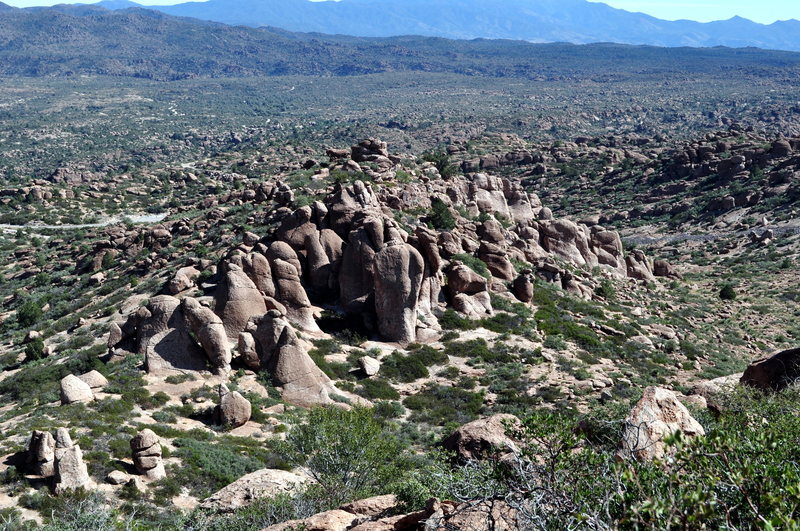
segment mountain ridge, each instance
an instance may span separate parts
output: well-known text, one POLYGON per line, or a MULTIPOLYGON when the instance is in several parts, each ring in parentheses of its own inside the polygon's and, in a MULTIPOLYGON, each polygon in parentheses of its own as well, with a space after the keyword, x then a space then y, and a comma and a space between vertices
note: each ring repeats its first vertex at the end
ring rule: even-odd
MULTIPOLYGON (((190 2, 168 6, 146 6, 165 13, 236 25, 278 27, 292 31, 371 37, 414 35, 462 39, 484 38, 522 40, 533 42, 568 42, 579 44, 606 42, 674 47, 680 46, 707 47, 719 46, 746 47, 800 51, 800 22, 796 20, 779 21, 769 25, 760 24, 737 16, 730 19, 705 23, 687 20, 667 21, 641 13, 635 13, 584 0, 550 1, 538 2, 534 8, 525 0, 494 0, 490 2, 477 2, 469 0, 411 0, 401 3, 382 0, 342 0, 338 2, 312 2, 308 0, 209 0, 205 2, 190 2)), ((99 4, 112 10, 129 3, 112 0, 99 4)))
POLYGON ((398 71, 418 71, 534 79, 631 77, 647 71, 704 72, 726 76, 733 69, 749 74, 777 68, 796 71, 800 66, 800 55, 790 52, 738 49, 663 48, 607 44, 580 45, 566 44, 534 44, 522 41, 478 39, 468 41, 429 37, 364 38, 292 32, 276 28, 250 28, 169 15, 158 11, 139 8, 112 11, 93 5, 61 5, 48 8, 11 9, 0 13, 0 75, 44 76, 109 75, 165 80, 193 77, 242 77, 291 74, 336 76, 398 71))

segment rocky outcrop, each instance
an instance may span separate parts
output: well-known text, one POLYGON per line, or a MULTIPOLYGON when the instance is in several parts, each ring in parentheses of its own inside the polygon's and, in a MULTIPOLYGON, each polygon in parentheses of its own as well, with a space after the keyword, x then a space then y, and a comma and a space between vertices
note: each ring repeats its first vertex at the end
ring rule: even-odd
POLYGON ((642 461, 650 461, 656 459, 664 459, 667 455, 667 450, 664 439, 678 431, 689 437, 705 434, 703 427, 694 419, 686 408, 678 399, 674 392, 659 387, 647 387, 640 400, 631 411, 626 419, 622 440, 618 456, 624 459, 636 459, 642 461))
POLYGON ((518 418, 513 415, 505 414, 498 414, 487 418, 479 419, 461 426, 442 442, 442 446, 447 450, 456 454, 457 458, 464 461, 484 459, 493 456, 519 452, 519 448, 507 433, 519 428, 520 422, 518 418))
POLYGON ((373 264, 373 273, 375 281, 375 306, 380 334, 387 340, 406 344, 416 341, 417 308, 424 270, 423 258, 416 249, 402 242, 399 235, 395 235, 386 243, 376 255, 373 264))
POLYGON ((200 273, 194 266, 188 266, 179 269, 167 284, 165 290, 170 295, 176 295, 193 287, 200 273))
POLYGON ((635 279, 649 282, 653 282, 655 280, 650 262, 644 252, 639 249, 634 249, 626 258, 627 276, 635 279))
POLYGON ((151 298, 146 308, 142 308, 130 318, 123 330, 134 328, 138 344, 138 353, 144 355, 146 368, 149 374, 168 374, 176 370, 204 370, 206 366, 206 356, 202 349, 191 337, 186 318, 179 300, 171 296, 162 295, 151 298))
POLYGON ((228 264, 224 279, 217 288, 215 299, 215 313, 221 317, 227 337, 231 340, 236 340, 239 334, 246 326, 250 318, 265 313, 267 309, 264 296, 240 266, 233 264, 228 264))
POLYGON ((282 470, 264 469, 243 476, 202 501, 200 508, 216 512, 232 512, 247 506, 260 499, 273 497, 283 493, 293 493, 300 489, 308 480, 305 476, 282 470))
POLYGON ((766 391, 779 391, 797 382, 800 377, 800 348, 779 352, 769 357, 759 359, 751 363, 744 372, 740 380, 742 384, 766 391))
POLYGON ((251 320, 239 339, 239 350, 245 362, 255 370, 266 370, 271 374, 274 385, 281 387, 284 400, 297 405, 331 404, 330 394, 335 393, 336 389, 330 380, 316 365, 307 353, 309 349, 297 336, 292 326, 278 310, 272 310, 264 315, 251 320))
POLYGON ((185 298, 181 303, 187 326, 202 347, 211 364, 218 373, 224 374, 230 371, 231 353, 225 328, 222 319, 210 309, 201 305, 195 298, 185 298))
POLYGON ((49 432, 34 430, 32 433, 27 446, 27 456, 26 463, 30 473, 44 477, 51 477, 55 475, 55 440, 49 432))
POLYGON ((64 428, 58 428, 55 440, 55 494, 61 494, 72 490, 89 488, 92 484, 86 465, 83 460, 81 448, 77 445, 73 444, 68 431, 64 428))
POLYGON ((137 471, 145 476, 148 480, 157 480, 166 477, 166 473, 162 459, 162 448, 158 437, 151 429, 145 429, 130 440, 130 445, 132 452, 133 461, 137 471))

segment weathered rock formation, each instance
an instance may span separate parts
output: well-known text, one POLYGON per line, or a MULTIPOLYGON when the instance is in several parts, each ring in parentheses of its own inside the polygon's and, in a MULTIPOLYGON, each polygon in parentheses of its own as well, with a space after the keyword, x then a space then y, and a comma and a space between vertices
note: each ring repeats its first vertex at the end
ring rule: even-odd
POLYGON ((335 393, 336 389, 328 377, 316 365, 308 354, 309 347, 298 338, 292 326, 278 310, 272 310, 267 313, 250 321, 246 329, 239 335, 239 350, 244 362, 254 370, 267 370, 272 376, 274 385, 281 387, 284 399, 290 402, 302 405, 327 404, 331 403, 330 394, 335 393))
POLYGON ((82 452, 79 446, 73 444, 70 435, 66 428, 58 428, 55 440, 55 493, 60 494, 64 492, 81 488, 89 488, 92 483, 86 465, 83 460, 82 452))
POLYGON ((36 475, 47 477, 51 477, 55 475, 55 441, 50 432, 34 430, 28 443, 27 450, 27 458, 26 462, 30 473, 36 475))
POLYGON ((659 387, 648 387, 640 400, 631 411, 626 419, 622 440, 618 454, 622 458, 627 459, 632 458, 644 461, 649 461, 655 459, 664 459, 667 454, 664 439, 678 431, 689 437, 705 434, 703 427, 694 419, 686 408, 678 399, 674 392, 659 387))
POLYGON ((153 480, 157 480, 166 477, 166 473, 164 467, 162 459, 162 450, 159 437, 152 430, 148 429, 144 429, 137 435, 131 439, 130 444, 133 459, 136 469, 148 479, 153 480))

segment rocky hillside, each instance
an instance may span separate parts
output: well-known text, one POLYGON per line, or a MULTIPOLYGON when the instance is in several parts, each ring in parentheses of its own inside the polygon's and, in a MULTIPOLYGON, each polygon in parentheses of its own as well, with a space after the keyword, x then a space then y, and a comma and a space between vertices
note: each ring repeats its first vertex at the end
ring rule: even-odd
MULTIPOLYGON (((22 520, 105 529, 101 523, 133 519, 143 527, 264 529, 304 524, 329 530, 369 524, 416 530, 423 521, 479 526, 486 503, 513 527, 540 514, 517 487, 492 482, 493 494, 476 489, 470 469, 494 477, 490 468, 471 469, 495 448, 510 448, 521 471, 549 432, 552 443, 594 456, 582 465, 604 467, 618 455, 640 473, 660 473, 651 463, 677 451, 663 442, 663 434, 680 429, 688 436, 723 432, 752 399, 727 390, 753 359, 791 346, 800 336, 794 313, 785 304, 798 298, 796 275, 800 236, 793 228, 795 138, 772 140, 734 129, 670 148, 666 139, 587 138, 547 145, 494 135, 424 153, 397 153, 380 140, 366 140, 348 148, 274 151, 283 164, 262 155, 223 154, 189 165, 152 168, 152 181, 169 182, 174 203, 165 220, 74 229, 34 228, 5 231, 2 246, 15 258, 3 263, 0 376, 3 470, 1 504, 14 526, 23 526, 22 520), (714 239, 643 240, 626 245, 623 237, 649 218, 652 233, 671 227, 647 209, 636 215, 621 194, 651 189, 653 181, 676 187, 671 203, 690 196, 703 208, 684 210, 673 225, 713 230, 714 239), (708 205, 730 195, 727 208, 770 218, 749 238, 708 205), (423 456, 442 445, 457 456, 457 465, 423 456), (738 205, 733 186, 738 182, 761 198, 738 205), (329 453, 350 446, 366 453, 354 462, 329 453), (621 197, 597 214, 595 194, 621 197), (728 187, 705 196, 705 181, 728 187), (644 434, 629 427, 662 422, 644 434), (348 506, 355 498, 382 495, 348 506), (572 439, 577 424, 582 442, 572 439)), ((574 507, 548 516, 553 525, 575 518, 609 518, 591 513, 584 482, 602 473, 570 467, 553 480, 574 507)), ((68 176, 57 176, 28 190, 30 208, 47 210, 70 185, 68 176)), ((770 389, 785 386, 780 360, 749 368, 745 381, 770 389)), ((91 198, 100 206, 114 196, 114 179, 91 198)), ((693 448, 678 449, 678 457, 694 462, 693 448)), ((624 504, 614 510, 614 523, 628 517, 624 504)), ((613 488, 590 490, 610 497, 613 488)))

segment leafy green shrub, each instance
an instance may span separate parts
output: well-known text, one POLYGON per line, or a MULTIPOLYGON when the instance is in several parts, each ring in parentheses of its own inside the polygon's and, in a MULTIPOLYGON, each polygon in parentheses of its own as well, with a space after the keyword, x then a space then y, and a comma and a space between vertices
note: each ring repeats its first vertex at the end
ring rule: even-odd
POLYGON ((435 229, 442 230, 453 230, 456 226, 456 219, 450 211, 446 203, 438 198, 433 198, 431 204, 432 206, 431 213, 428 217, 428 220, 435 229))
POLYGON ((735 300, 737 296, 736 292, 733 285, 729 283, 725 283, 720 289, 719 294, 720 299, 725 300, 735 300))
POLYGON ((372 378, 362 381, 357 391, 359 395, 371 400, 379 399, 386 400, 396 400, 400 398, 399 394, 389 383, 384 380, 372 378))
POLYGON ((17 321, 21 327, 25 328, 34 326, 42 318, 43 314, 42 306, 40 302, 31 298, 27 298, 17 310, 17 321))
POLYGON ((349 411, 338 408, 317 408, 310 411, 307 422, 292 429, 282 447, 289 461, 298 466, 304 466, 317 483, 324 499, 334 506, 351 500, 384 493, 389 483, 402 476, 407 466, 404 450, 394 434, 388 431, 375 419, 372 411, 365 408, 355 408, 349 411))
POLYGON ((455 387, 444 386, 437 384, 427 384, 418 394, 407 397, 403 400, 403 405, 412 410, 411 421, 416 422, 426 422, 430 424, 442 426, 449 423, 455 423, 462 424, 475 419, 483 409, 483 392, 471 392, 455 387))
POLYGON ((427 162, 432 162, 435 166, 441 177, 446 178, 452 177, 458 173, 458 169, 455 165, 451 164, 449 155, 444 151, 433 151, 422 154, 421 159, 427 162))
POLYGON ((182 465, 173 471, 183 484, 199 495, 206 496, 231 483, 242 476, 265 467, 266 463, 230 449, 224 445, 184 438, 177 438, 173 443, 177 448, 175 455, 182 459, 182 465))
POLYGON ((27 362, 39 360, 44 358, 44 342, 41 337, 36 337, 26 345, 24 351, 25 355, 25 359, 27 362))
POLYGON ((429 376, 429 372, 425 364, 419 357, 404 355, 396 351, 383 360, 380 370, 380 374, 389 379, 406 383, 409 383, 421 378, 425 378, 429 376))

